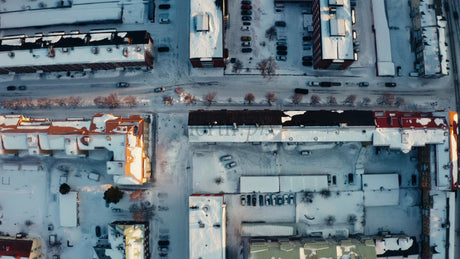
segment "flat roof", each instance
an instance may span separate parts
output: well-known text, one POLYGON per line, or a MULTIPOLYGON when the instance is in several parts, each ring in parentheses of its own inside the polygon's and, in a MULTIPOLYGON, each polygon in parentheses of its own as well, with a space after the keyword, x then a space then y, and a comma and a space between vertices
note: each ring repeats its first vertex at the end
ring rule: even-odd
POLYGON ((70 7, 62 8, 53 8, 29 10, 23 10, 5 13, 0 13, 0 29, 6 29, 30 27, 38 27, 54 25, 75 24, 100 23, 105 22, 122 22, 122 5, 115 2, 109 2, 105 3, 95 3, 80 5, 75 4, 70 7))
POLYGON ((392 60, 391 45, 389 28, 386 15, 385 0, 372 0, 373 21, 375 32, 375 37, 377 60, 377 72, 378 76, 395 76, 395 71, 394 64, 392 60))
POLYGON ((64 227, 76 227, 78 223, 78 213, 77 206, 78 192, 72 191, 64 195, 60 194, 59 195, 59 206, 60 218, 61 226, 64 227))
POLYGON ((223 58, 223 9, 222 11, 223 0, 190 0, 190 42, 189 40, 190 47, 190 59, 197 58, 207 59, 218 58, 223 58), (220 6, 217 6, 216 3, 220 3, 220 6), (203 24, 204 21, 208 24, 203 24))
POLYGON ((223 196, 219 195, 214 196, 208 195, 193 195, 189 197, 189 258, 194 259, 225 259, 226 239, 225 205, 223 202, 223 196))
POLYGON ((240 192, 243 193, 262 192, 266 193, 275 192, 279 192, 280 190, 280 185, 279 176, 241 176, 240 179, 240 192))
POLYGON ((328 189, 328 182, 327 175, 302 175, 300 176, 279 176, 280 180, 280 192, 304 192, 302 191, 318 192, 325 189, 328 189))
POLYGON ((352 20, 350 0, 330 1, 332 0, 320 0, 319 2, 321 30, 322 59, 337 60, 354 60, 352 29, 352 20))
POLYGON ((281 222, 283 223, 241 223, 241 236, 254 237, 277 236, 292 236, 296 235, 296 223, 287 223, 281 222))
POLYGON ((399 204, 399 185, 398 174, 363 174, 362 177, 362 186, 364 193, 364 206, 391 206, 399 204))

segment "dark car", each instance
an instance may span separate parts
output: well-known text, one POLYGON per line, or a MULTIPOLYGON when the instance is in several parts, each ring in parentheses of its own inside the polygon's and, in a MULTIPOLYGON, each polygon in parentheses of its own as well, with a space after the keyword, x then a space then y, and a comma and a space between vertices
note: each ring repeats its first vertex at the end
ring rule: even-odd
POLYGON ((384 86, 389 87, 396 87, 397 84, 393 82, 388 82, 384 84, 386 85, 384 86))
POLYGON ((245 21, 251 21, 252 19, 252 17, 250 16, 244 15, 246 16, 242 16, 242 20, 245 21))
POLYGON ((303 36, 303 41, 311 41, 312 39, 312 37, 310 36, 303 36))
POLYGON ((252 3, 250 2, 252 1, 245 0, 241 1, 241 4, 244 5, 249 5, 252 3))
POLYGON ((256 195, 252 195, 252 206, 257 206, 257 199, 256 195))
POLYGON ((159 9, 170 9, 170 4, 160 4, 159 7, 159 9))
POLYGON ((241 15, 252 15, 252 11, 248 10, 242 10, 241 13, 241 15))
POLYGON ((296 94, 308 94, 309 92, 309 90, 308 89, 300 88, 295 88, 294 91, 296 94))
POLYGON ((244 53, 248 53, 252 52, 252 48, 242 48, 242 52, 244 53))
POLYGON ((259 206, 263 206, 264 204, 264 199, 263 195, 259 195, 259 206))
POLYGON ((160 247, 169 246, 170 243, 169 240, 160 240, 159 239, 158 244, 160 247))
POLYGON ((278 195, 277 198, 277 205, 283 205, 284 204, 284 200, 282 195, 278 195))
POLYGON ((280 27, 286 27, 286 22, 282 21, 276 21, 275 24, 275 26, 280 27))
POLYGON ((283 50, 278 50, 277 53, 277 55, 287 55, 287 51, 283 50))
POLYGON ((247 205, 250 206, 251 206, 251 195, 247 195, 247 205))
POLYGON ((283 45, 279 46, 277 46, 276 49, 279 50, 287 50, 287 46, 283 45))
POLYGON ((348 176, 348 182, 349 184, 353 184, 354 182, 354 177, 353 173, 349 173, 348 176))
POLYGON ((9 91, 13 91, 16 90, 16 86, 7 86, 7 90, 9 91))
POLYGON ((327 82, 320 82, 320 84, 319 85, 323 87, 339 86, 341 86, 341 83, 339 82, 331 82, 325 81, 327 82))
POLYGON ((302 59, 304 61, 312 61, 313 59, 313 57, 311 56, 303 56, 302 59))
POLYGON ((100 226, 96 226, 95 229, 95 231, 96 237, 100 237, 101 235, 101 227, 100 226))
POLYGON ((22 85, 17 88, 20 90, 26 90, 26 86, 24 85, 22 85))
POLYGON ((246 10, 251 10, 252 8, 252 6, 250 5, 243 5, 242 4, 241 9, 246 10))
POLYGON ((118 84, 117 82, 117 87, 122 88, 124 88, 129 87, 129 83, 125 82, 119 82, 118 84))
POLYGON ((164 87, 156 87, 158 88, 154 88, 154 91, 155 93, 164 92, 166 91, 166 88, 164 87))
POLYGON ((368 87, 369 85, 369 83, 367 82, 360 82, 358 85, 361 87, 368 87))
POLYGON ((243 25, 246 26, 250 26, 251 24, 251 22, 243 22, 243 25))
POLYGON ((169 47, 165 46, 162 46, 158 47, 158 52, 169 52, 169 47))

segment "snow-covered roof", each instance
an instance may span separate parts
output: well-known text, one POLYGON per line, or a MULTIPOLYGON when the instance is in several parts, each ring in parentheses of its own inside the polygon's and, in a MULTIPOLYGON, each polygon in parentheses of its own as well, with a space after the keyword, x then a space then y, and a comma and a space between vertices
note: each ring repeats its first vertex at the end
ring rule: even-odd
POLYGON ((429 193, 432 200, 432 207, 429 211, 430 218, 429 229, 429 246, 435 249, 436 253, 433 253, 433 258, 437 259, 440 258, 455 258, 455 246, 449 245, 450 244, 455 243, 456 216, 455 215, 455 192, 432 191, 429 193), (449 211, 445 209, 449 207, 449 211), (449 223, 449 227, 445 226, 449 223), (446 250, 446 246, 450 247, 446 250), (449 234, 449 240, 447 238, 449 234))
POLYGON ((30 10, 24 10, 0 14, 0 29, 6 29, 30 27, 71 24, 81 24, 109 22, 122 22, 122 5, 115 2, 107 2, 105 3, 95 3, 80 5, 75 4, 71 7, 63 8, 53 8, 30 10))
POLYGON ((326 59, 338 61, 349 60, 354 60, 352 29, 351 7, 349 0, 344 0, 339 3, 333 3, 328 0, 320 0, 319 2, 321 30, 322 59, 326 59))
POLYGON ((318 192, 325 189, 328 189, 328 182, 327 175, 303 175, 301 176, 279 176, 280 186, 280 192, 300 192, 305 191, 318 192))
POLYGON ((222 5, 217 7, 216 2, 222 3, 222 0, 190 0, 190 42, 190 59, 197 58, 210 60, 213 58, 223 58, 223 14, 222 5))
POLYGON ((146 258, 149 252, 144 249, 148 246, 147 240, 148 240, 147 234, 146 223, 126 222, 115 222, 109 225, 108 239, 111 249, 105 249, 105 255, 110 257, 112 259, 129 259, 146 258))
POLYGON ((64 195, 60 194, 59 197, 59 202, 60 222, 62 227, 76 227, 78 224, 78 211, 77 207, 78 197, 78 192, 76 192, 72 191, 64 195))
POLYGON ((240 192, 243 193, 262 192, 266 193, 275 192, 279 192, 280 190, 280 181, 278 176, 241 176, 240 179, 240 192))
POLYGON ((255 237, 276 236, 292 236, 296 235, 296 223, 241 223, 241 236, 245 237, 255 237))
POLYGON ((226 208, 223 202, 223 196, 219 195, 213 196, 208 195, 204 196, 196 195, 189 196, 189 259, 225 259, 226 241, 226 208))
MULTIPOLYGON (((386 252, 388 256, 395 255, 399 253, 401 256, 409 254, 409 250, 413 250, 410 248, 416 247, 418 248, 418 244, 417 244, 415 239, 411 237, 407 236, 391 236, 389 237, 385 237, 380 239, 376 239, 375 245, 376 249, 376 254, 379 256, 385 256, 386 252)), ((415 249, 416 250, 418 253, 418 249, 415 249)))
POLYGON ((50 151, 62 151, 69 156, 78 156, 90 150, 103 147, 113 152, 113 161, 107 161, 107 173, 113 175, 116 184, 141 184, 147 181, 147 177, 150 172, 149 159, 144 148, 144 119, 138 115, 134 115, 127 118, 118 117, 110 114, 95 114, 92 120, 76 119, 61 121, 50 121, 46 119, 33 119, 20 116, 0 116, 0 155, 10 150, 26 150, 31 155, 37 155, 46 154, 50 151))
POLYGON ((362 186, 364 193, 364 206, 390 206, 399 204, 399 189, 398 174, 363 174, 362 177, 362 186))
POLYGON ((392 60, 391 46, 390 35, 386 13, 385 4, 385 0, 372 0, 373 23, 375 31, 375 38, 377 58, 377 72, 378 76, 395 76, 395 71, 394 64, 392 60))

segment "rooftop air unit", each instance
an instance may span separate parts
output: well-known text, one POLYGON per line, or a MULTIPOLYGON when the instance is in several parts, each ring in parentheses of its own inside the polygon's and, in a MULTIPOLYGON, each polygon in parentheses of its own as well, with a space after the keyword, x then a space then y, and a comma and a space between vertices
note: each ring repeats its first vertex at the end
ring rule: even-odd
POLYGON ((209 31, 209 15, 205 13, 202 13, 195 16, 195 28, 197 32, 205 31, 209 31))

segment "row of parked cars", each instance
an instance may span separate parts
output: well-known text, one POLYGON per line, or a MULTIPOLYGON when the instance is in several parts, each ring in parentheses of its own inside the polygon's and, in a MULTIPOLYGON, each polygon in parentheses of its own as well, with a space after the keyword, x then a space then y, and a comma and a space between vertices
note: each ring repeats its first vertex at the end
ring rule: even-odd
POLYGON ((8 86, 6 87, 7 91, 13 91, 17 89, 22 90, 26 90, 27 88, 26 86, 22 85, 17 87, 15 86, 8 86))
POLYGON ((255 194, 241 195, 240 198, 240 202, 242 206, 267 206, 286 205, 295 204, 295 194, 291 193, 289 194, 255 194))
POLYGON ((276 60, 281 61, 286 61, 287 59, 288 48, 287 47, 287 38, 284 34, 283 32, 286 26, 286 22, 284 21, 275 21, 275 24, 274 24, 277 29, 277 33, 276 52, 276 60))
MULTIPOLYGON (((250 31, 250 27, 252 18, 252 8, 251 1, 247 0, 243 0, 242 2, 241 0, 241 9, 242 21, 243 25, 241 27, 241 31, 247 32, 250 31)), ((241 51, 244 53, 250 53, 252 52, 251 43, 252 38, 249 36, 242 36, 241 39, 241 47, 242 47, 241 51)))
POLYGON ((236 167, 237 164, 234 160, 233 162, 233 157, 230 155, 225 155, 220 157, 220 162, 223 163, 225 168, 230 169, 236 167))

